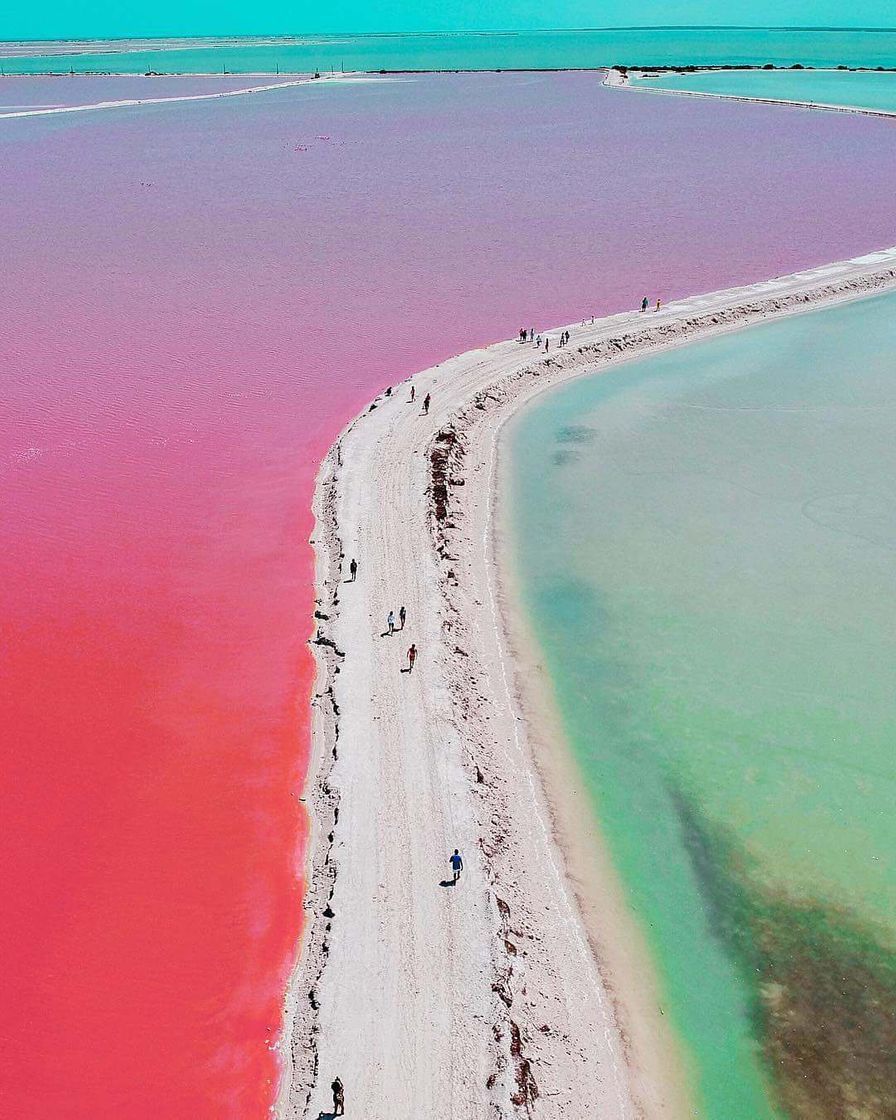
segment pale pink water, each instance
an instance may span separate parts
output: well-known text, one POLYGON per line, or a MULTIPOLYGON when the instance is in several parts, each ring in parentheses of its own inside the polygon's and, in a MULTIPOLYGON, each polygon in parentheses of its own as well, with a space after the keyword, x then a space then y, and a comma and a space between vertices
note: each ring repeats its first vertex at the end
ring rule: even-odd
POLYGON ((0 181, 5 241, 0 283, 0 485, 0 716, 5 774, 0 1103, 5 1116, 174 1120, 263 1117, 277 1076, 271 1041, 300 924, 304 829, 296 797, 307 759, 308 639, 313 604, 310 500, 317 463, 338 430, 378 389, 452 353, 533 327, 633 306, 643 294, 662 298, 748 281, 893 243, 894 135, 890 122, 603 91, 593 75, 457 75, 300 89, 221 101, 0 123, 0 181))

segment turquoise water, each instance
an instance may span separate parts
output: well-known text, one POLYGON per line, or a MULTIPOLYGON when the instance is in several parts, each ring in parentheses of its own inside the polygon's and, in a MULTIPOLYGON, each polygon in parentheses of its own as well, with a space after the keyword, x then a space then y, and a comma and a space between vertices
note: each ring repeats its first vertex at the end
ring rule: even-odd
POLYGON ((508 477, 513 561, 569 739, 585 775, 615 862, 657 961, 665 1012, 693 1059, 698 1114, 706 1120, 892 1115, 896 1071, 870 1072, 885 1052, 880 1022, 896 1023, 895 817, 896 637, 893 626, 896 562, 896 294, 761 326, 645 359, 555 390, 528 407, 511 425, 508 477), (786 1103, 826 1077, 821 1098, 803 1111, 786 1103), (846 1084, 868 1110, 852 1112, 835 1096, 846 1084))
POLYGON ((93 72, 142 73, 151 70, 168 73, 273 72, 308 72, 317 69, 375 70, 504 69, 592 68, 615 65, 736 64, 873 65, 896 66, 896 31, 751 29, 733 28, 642 28, 617 30, 376 35, 336 35, 270 39, 211 39, 39 44, 0 44, 0 60, 4 73, 93 72))
POLYGON ((633 85, 744 97, 766 98, 827 104, 878 110, 896 111, 896 73, 821 71, 794 71, 704 72, 693 74, 663 74, 656 78, 633 78, 633 85))

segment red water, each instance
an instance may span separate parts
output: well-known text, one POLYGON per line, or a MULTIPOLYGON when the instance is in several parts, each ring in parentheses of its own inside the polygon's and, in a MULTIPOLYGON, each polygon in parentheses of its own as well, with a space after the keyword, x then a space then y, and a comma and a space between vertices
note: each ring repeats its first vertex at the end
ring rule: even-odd
POLYGON ((10 1118, 181 1120, 263 1117, 271 1100, 282 995, 300 927, 304 828, 297 799, 306 763, 311 664, 305 647, 313 605, 310 501, 316 464, 342 424, 380 388, 447 355, 517 331, 633 305, 644 293, 662 298, 772 275, 891 243, 895 150, 890 122, 602 91, 590 74, 453 76, 290 91, 231 100, 0 123, 0 192, 5 220, 0 300, 0 722, 4 768, 0 1106, 10 1118))

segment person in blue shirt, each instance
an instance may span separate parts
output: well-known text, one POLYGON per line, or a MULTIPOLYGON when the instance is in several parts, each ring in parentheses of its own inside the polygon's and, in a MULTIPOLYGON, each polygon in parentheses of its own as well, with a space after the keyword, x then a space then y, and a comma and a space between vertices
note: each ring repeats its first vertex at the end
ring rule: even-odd
POLYGON ((463 869, 463 860, 456 848, 449 861, 453 871, 453 882, 455 883, 459 880, 461 872, 463 869))

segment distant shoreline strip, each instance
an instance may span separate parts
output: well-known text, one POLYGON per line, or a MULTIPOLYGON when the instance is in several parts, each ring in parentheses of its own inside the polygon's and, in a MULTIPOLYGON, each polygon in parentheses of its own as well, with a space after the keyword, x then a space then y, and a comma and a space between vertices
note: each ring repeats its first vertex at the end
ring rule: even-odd
MULTIPOLYGON (((737 102, 787 106, 825 111, 855 114, 890 119, 896 118, 896 110, 879 109, 784 98, 774 98, 742 94, 732 94, 707 91, 675 89, 658 85, 633 85, 627 77, 631 73, 642 75, 667 72, 660 70, 628 70, 624 73, 616 69, 609 69, 602 84, 608 88, 644 93, 733 101, 737 102)), ((694 70, 693 74, 711 70, 718 71, 724 68, 709 67, 704 70, 694 70)), ((820 70, 836 70, 836 68, 814 68, 820 70)), ((757 70, 764 72, 763 68, 739 68, 757 70)), ((807 67, 800 72, 814 72, 807 67)), ((780 68, 787 72, 792 72, 792 68, 780 68)), ((879 72, 876 70, 864 70, 860 72, 879 72)), ((882 72, 893 73, 888 68, 882 72)))

